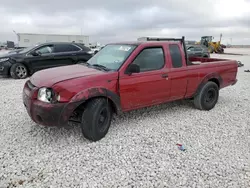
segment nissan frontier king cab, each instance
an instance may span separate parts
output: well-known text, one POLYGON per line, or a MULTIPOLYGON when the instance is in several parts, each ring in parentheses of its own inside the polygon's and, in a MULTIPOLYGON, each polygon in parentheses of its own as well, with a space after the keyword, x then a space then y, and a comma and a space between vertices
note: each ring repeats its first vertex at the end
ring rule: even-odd
POLYGON ((109 129, 113 113, 117 114, 141 108, 177 100, 186 99, 191 99, 197 109, 209 111, 214 108, 218 100, 220 90, 228 86, 234 85, 237 81, 236 77, 238 69, 237 61, 233 60, 210 58, 188 57, 186 52, 185 41, 184 37, 177 39, 171 39, 163 41, 130 42, 110 43, 85 63, 48 69, 37 72, 25 83, 23 90, 23 102, 31 119, 38 124, 46 126, 60 126, 67 125, 68 121, 76 121, 80 123, 82 132, 85 138, 93 141, 97 141, 105 137, 109 129))

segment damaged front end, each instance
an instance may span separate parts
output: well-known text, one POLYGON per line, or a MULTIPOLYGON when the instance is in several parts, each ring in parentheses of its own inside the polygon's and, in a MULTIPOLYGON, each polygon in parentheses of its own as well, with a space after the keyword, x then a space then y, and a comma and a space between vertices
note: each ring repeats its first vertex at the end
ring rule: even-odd
POLYGON ((51 88, 38 88, 35 86, 29 81, 27 81, 24 86, 23 93, 23 102, 26 109, 28 113, 32 120, 38 124, 46 126, 63 126, 68 124, 68 121, 74 110, 79 104, 77 103, 61 103, 57 102, 60 96, 55 93, 51 88))

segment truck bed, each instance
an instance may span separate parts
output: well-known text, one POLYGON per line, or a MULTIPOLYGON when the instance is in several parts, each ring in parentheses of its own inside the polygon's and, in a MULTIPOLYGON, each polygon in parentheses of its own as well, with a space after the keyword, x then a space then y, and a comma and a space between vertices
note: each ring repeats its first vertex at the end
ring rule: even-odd
POLYGON ((224 59, 214 58, 210 58, 194 57, 189 57, 188 60, 187 64, 188 66, 193 65, 197 65, 205 63, 207 64, 208 63, 215 63, 222 62, 220 63, 227 62, 225 63, 231 62, 235 62, 235 60, 224 59))
POLYGON ((205 77, 209 74, 218 74, 223 81, 220 86, 220 88, 223 88, 232 84, 235 82, 235 78, 237 75, 238 65, 236 60, 225 59, 211 58, 191 57, 190 56, 188 64, 187 65, 189 76, 190 83, 196 83, 191 86, 187 86, 190 88, 192 87, 194 88, 190 89, 191 93, 195 91, 197 86, 199 86, 195 84, 199 84, 202 80, 205 77), (195 87, 192 86, 195 85, 195 87))

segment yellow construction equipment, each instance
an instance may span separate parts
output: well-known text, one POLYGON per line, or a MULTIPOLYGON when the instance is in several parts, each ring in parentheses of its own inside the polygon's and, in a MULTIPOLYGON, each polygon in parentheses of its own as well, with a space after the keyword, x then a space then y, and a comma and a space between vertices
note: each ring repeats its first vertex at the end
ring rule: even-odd
POLYGON ((202 36, 200 42, 195 43, 198 44, 203 45, 207 47, 210 53, 224 53, 224 50, 222 44, 221 46, 221 42, 222 34, 220 36, 220 40, 217 42, 215 42, 211 41, 215 38, 212 36, 202 36))

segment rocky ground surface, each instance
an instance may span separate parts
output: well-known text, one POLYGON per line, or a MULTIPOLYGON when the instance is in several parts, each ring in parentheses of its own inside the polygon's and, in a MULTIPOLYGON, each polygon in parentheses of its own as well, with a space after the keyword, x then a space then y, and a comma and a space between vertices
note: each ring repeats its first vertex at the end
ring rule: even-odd
MULTIPOLYGON (((218 103, 214 109, 208 112, 195 110, 191 102, 181 101, 130 112, 115 118, 106 137, 98 142, 91 142, 83 138, 79 126, 72 126, 68 128, 42 128, 32 122, 26 112, 22 102, 22 90, 25 80, 0 79, 0 179, 0 187, 76 187, 185 187, 250 188, 250 73, 246 73, 243 69, 250 69, 250 56, 224 56, 228 58, 239 60, 246 65, 239 68, 238 83, 234 86, 221 90, 218 103), (177 143, 184 144, 186 151, 178 150, 177 143)), ((224 57, 219 55, 211 55, 213 56, 224 57)))

